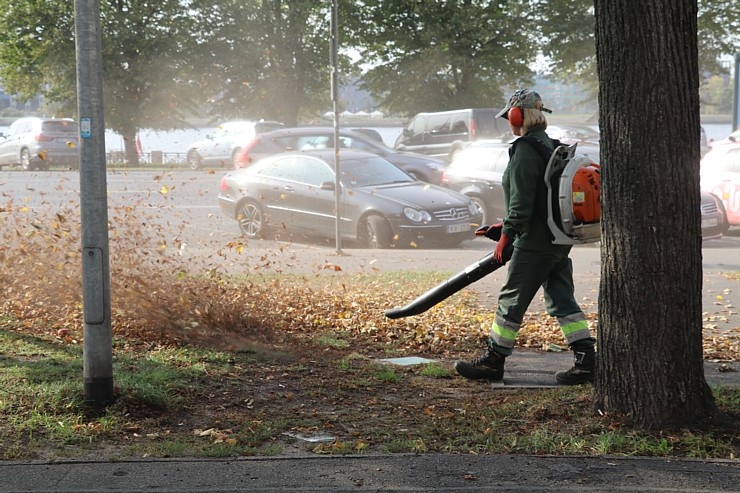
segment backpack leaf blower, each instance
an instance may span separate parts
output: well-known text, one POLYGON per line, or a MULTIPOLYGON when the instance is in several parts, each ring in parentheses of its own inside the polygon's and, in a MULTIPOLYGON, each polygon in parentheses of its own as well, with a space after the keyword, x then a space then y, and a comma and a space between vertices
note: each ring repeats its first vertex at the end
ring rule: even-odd
MULTIPOLYGON (((548 198, 548 209, 547 224, 553 236, 553 243, 569 245, 599 241, 601 209, 600 196, 600 166, 591 161, 586 155, 576 154, 577 145, 560 145, 560 141, 555 141, 556 147, 553 152, 543 143, 535 138, 519 137, 515 143, 522 141, 529 142, 539 152, 546 164, 545 176, 548 198)), ((431 289, 404 307, 395 308, 385 311, 385 316, 394 319, 420 314, 472 283, 477 281, 501 267, 510 259, 513 252, 513 246, 509 245, 504 252, 504 263, 500 264, 493 259, 493 253, 487 255, 457 274, 431 289)), ((476 232, 476 236, 485 236, 495 241, 499 240, 501 232, 501 225, 480 227, 476 232)))

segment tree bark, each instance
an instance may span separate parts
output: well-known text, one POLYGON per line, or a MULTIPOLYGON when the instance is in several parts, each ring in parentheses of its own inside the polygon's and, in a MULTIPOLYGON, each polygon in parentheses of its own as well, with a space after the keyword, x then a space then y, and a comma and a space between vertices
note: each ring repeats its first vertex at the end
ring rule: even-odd
POLYGON ((665 429, 702 423, 717 413, 713 397, 704 377, 702 343, 702 268, 699 173, 700 147, 699 80, 697 46, 697 0, 595 0, 602 176, 602 262, 599 300, 598 357, 594 404, 599 411, 627 415, 636 426, 648 429, 665 429))
POLYGON ((137 167, 139 164, 139 160, 138 147, 136 141, 138 132, 135 130, 128 130, 122 134, 124 145, 124 160, 127 165, 133 167, 137 167))

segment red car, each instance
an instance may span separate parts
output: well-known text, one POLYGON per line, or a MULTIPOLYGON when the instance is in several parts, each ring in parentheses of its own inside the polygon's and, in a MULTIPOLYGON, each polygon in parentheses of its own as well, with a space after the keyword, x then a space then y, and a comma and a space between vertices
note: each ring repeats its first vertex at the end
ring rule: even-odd
POLYGON ((724 207, 728 225, 740 226, 740 142, 729 142, 719 145, 715 145, 710 152, 705 155, 701 162, 701 189, 719 197, 724 207))

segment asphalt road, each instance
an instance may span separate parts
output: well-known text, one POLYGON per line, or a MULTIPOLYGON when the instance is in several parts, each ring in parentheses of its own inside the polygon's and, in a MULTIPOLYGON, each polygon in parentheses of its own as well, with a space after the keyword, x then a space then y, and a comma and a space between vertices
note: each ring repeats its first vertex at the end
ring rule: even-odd
POLYGON ((740 468, 738 461, 599 457, 542 457, 515 455, 496 455, 392 454, 394 455, 290 458, 253 458, 226 460, 189 460, 86 462, 24 463, 0 462, 0 492, 23 492, 88 493, 109 492, 212 493, 243 492, 259 493, 358 492, 451 493, 513 492, 646 493, 659 492, 686 493, 739 492, 740 468))

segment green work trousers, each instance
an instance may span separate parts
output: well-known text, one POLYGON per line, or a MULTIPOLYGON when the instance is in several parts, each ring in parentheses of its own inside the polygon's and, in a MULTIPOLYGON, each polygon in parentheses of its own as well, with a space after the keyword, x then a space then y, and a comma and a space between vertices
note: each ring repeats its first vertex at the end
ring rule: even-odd
POLYGON ((525 313, 539 288, 543 287, 547 313, 557 318, 566 340, 569 345, 579 340, 591 337, 585 316, 575 299, 573 277, 572 262, 569 257, 570 247, 548 252, 523 250, 515 247, 512 257, 508 264, 507 280, 500 290, 497 309, 491 331, 490 343, 495 352, 507 356, 511 354, 517 335, 522 323, 525 313))

